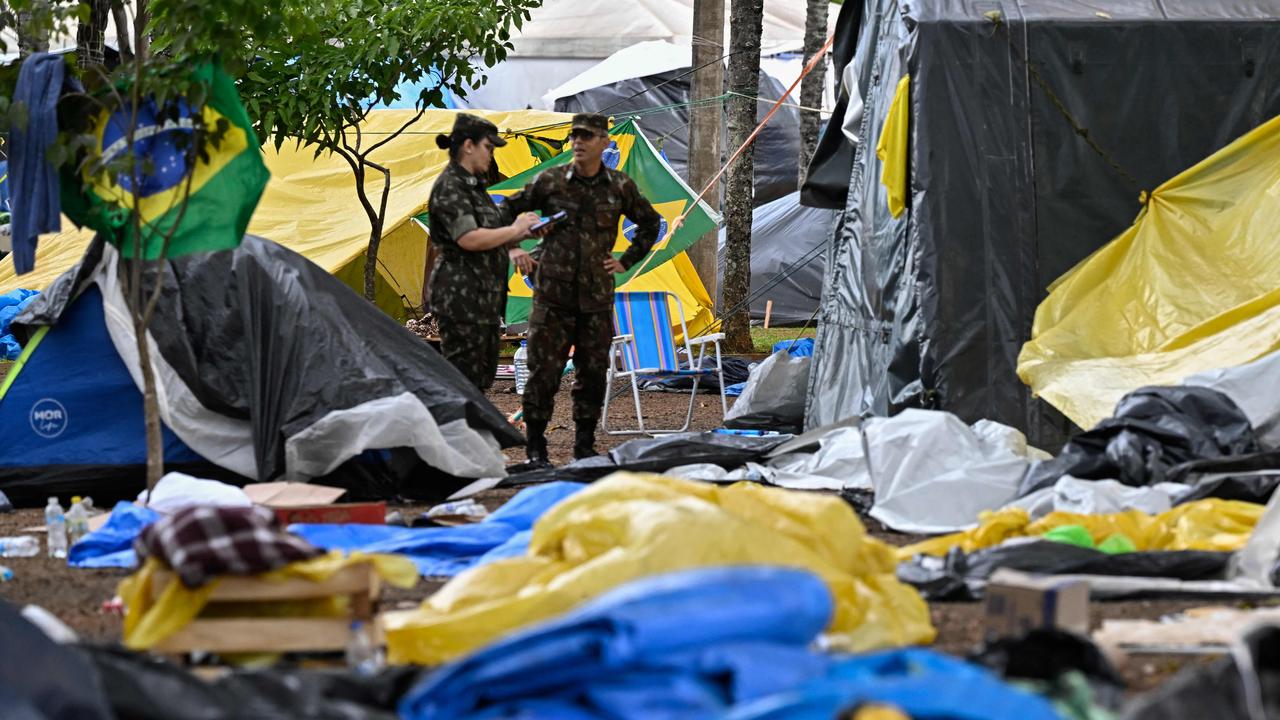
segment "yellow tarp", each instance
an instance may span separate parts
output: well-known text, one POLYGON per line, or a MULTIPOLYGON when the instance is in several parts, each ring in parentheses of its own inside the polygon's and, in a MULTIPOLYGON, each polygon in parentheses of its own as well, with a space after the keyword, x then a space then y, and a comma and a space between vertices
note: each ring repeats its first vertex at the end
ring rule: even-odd
POLYGON ((868 536, 853 510, 839 498, 741 483, 726 487, 653 475, 615 473, 552 508, 535 524, 528 555, 477 567, 456 577, 416 610, 384 615, 390 661, 433 664, 449 661, 526 625, 552 618, 614 587, 637 578, 695 567, 756 564, 805 568, 821 577, 831 590, 837 607, 828 632, 836 647, 852 651, 929 642, 935 637, 927 606, 916 591, 896 580, 894 553, 888 546, 868 536))
POLYGON ((1125 394, 1145 385, 1174 385, 1193 373, 1240 365, 1280 349, 1280 252, 1276 234, 1280 225, 1280 118, 1273 119, 1156 189, 1131 228, 1058 280, 1036 312, 1031 341, 1022 348, 1017 373, 1031 389, 1086 430, 1113 413, 1116 402, 1125 394))
POLYGON ((888 206, 892 216, 897 219, 904 213, 908 188, 909 165, 908 150, 909 146, 910 76, 904 75, 897 85, 877 143, 876 154, 882 164, 881 183, 886 189, 888 206))
MULTIPOLYGON (((124 644, 131 649, 140 650, 152 647, 182 629, 202 612, 218 583, 217 578, 196 589, 188 588, 176 579, 170 582, 157 598, 152 597, 152 586, 156 573, 165 567, 160 561, 153 557, 148 559, 140 570, 121 581, 118 590, 127 610, 124 620, 124 644)), ((287 565, 277 570, 255 576, 265 582, 278 582, 289 579, 300 578, 318 582, 326 580, 344 568, 356 563, 371 562, 377 573, 386 581, 401 588, 411 588, 418 580, 417 566, 406 557, 395 555, 371 555, 354 551, 347 556, 338 550, 325 555, 287 565)), ((285 611, 290 617, 322 617, 342 615, 346 610, 346 596, 301 602, 264 604, 256 607, 250 603, 236 603, 237 617, 276 616, 285 611)))
POLYGON ((1087 529, 1096 544, 1115 533, 1123 534, 1133 541, 1138 551, 1165 551, 1188 550, 1234 551, 1244 546, 1264 509, 1263 505, 1238 501, 1207 499, 1180 505, 1157 515, 1151 515, 1135 510, 1112 514, 1092 515, 1063 512, 1053 512, 1032 523, 1024 509, 1006 509, 981 513, 978 527, 962 532, 938 537, 900 548, 897 558, 907 560, 918 554, 944 556, 953 548, 959 548, 966 553, 998 545, 1011 538, 1037 537, 1057 527, 1068 525, 1080 525, 1087 529))

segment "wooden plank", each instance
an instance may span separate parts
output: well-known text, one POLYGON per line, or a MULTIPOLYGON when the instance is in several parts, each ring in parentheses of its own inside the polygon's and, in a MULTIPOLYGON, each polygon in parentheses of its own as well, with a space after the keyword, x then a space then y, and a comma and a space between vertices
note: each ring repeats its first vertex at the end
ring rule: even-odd
POLYGON ((345 649, 350 630, 350 620, 345 617, 333 618, 235 618, 197 619, 153 648, 157 652, 188 652, 196 650, 221 653, 268 651, 273 652, 294 652, 345 649))
POLYGON ((773 300, 769 299, 766 304, 765 317, 764 315, 763 328, 769 330, 773 303, 773 300))
MULTIPOLYGON (((362 593, 371 594, 375 588, 373 567, 368 563, 361 563, 344 568, 325 581, 319 582, 298 578, 277 582, 264 581, 252 576, 246 577, 222 577, 209 602, 296 600, 362 593)), ((169 582, 178 580, 172 572, 162 571, 156 573, 152 588, 152 598, 158 598, 169 582)))

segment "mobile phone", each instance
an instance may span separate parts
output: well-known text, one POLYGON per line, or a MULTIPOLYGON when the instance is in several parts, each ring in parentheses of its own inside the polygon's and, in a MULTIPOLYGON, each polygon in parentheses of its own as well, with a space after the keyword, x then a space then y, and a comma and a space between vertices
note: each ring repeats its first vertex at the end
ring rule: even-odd
POLYGON ((567 217, 567 211, 560 211, 549 217, 542 220, 531 227, 529 232, 536 232, 541 230, 552 224, 561 221, 567 217))

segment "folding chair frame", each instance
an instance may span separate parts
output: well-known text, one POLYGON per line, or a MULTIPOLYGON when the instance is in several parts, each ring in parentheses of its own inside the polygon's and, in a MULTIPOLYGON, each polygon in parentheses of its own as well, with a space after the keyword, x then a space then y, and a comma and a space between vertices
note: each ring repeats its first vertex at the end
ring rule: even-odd
MULTIPOLYGON (((627 370, 625 357, 619 354, 627 352, 628 345, 634 345, 636 341, 633 334, 615 335, 610 349, 606 391, 602 413, 602 427, 608 435, 629 435, 675 433, 687 431, 690 425, 701 375, 690 375, 693 382, 684 425, 677 428, 646 428, 642 412, 638 377, 683 377, 677 373, 645 372, 641 369, 627 370), (613 381, 618 378, 624 378, 630 381, 637 421, 637 429, 609 429, 608 414, 613 388, 613 381)), ((673 293, 667 292, 668 300, 674 300, 678 314, 685 353, 689 360, 691 368, 702 369, 706 359, 707 345, 714 346, 716 373, 719 380, 722 417, 727 414, 727 403, 724 391, 723 368, 720 343, 725 337, 724 333, 714 333, 690 339, 685 321, 682 304, 679 297, 673 293), (699 348, 695 365, 693 347, 699 348)), ((677 362, 680 355, 676 352, 677 362)), ((635 357, 639 357, 638 348, 635 357)))

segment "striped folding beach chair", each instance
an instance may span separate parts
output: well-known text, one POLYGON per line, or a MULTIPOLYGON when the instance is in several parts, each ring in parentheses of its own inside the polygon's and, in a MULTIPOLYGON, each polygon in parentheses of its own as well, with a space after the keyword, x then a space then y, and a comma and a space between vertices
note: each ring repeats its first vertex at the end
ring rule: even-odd
POLYGON ((689 339, 680 297, 668 292, 620 292, 615 294, 614 309, 615 336, 611 350, 602 426, 608 434, 650 434, 686 431, 690 425, 698 387, 701 380, 713 377, 719 379, 722 416, 727 411, 720 346, 724 333, 717 333, 689 339), (684 424, 678 428, 647 428, 642 410, 638 380, 673 378, 692 378, 690 400, 684 424), (629 379, 635 406, 636 427, 627 429, 609 429, 608 410, 614 379, 629 379), (676 342, 671 321, 670 303, 673 299, 680 322, 682 343, 676 342), (714 348, 714 365, 706 352, 709 346, 714 348), (687 361, 681 366, 681 353, 687 361), (693 348, 699 349, 696 357, 693 348))

